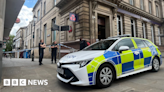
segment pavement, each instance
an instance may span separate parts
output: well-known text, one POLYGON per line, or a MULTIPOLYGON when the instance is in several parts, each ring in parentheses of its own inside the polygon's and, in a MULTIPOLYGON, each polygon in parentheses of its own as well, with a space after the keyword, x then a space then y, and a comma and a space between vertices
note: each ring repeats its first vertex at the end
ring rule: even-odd
POLYGON ((48 85, 46 86, 35 86, 15 87, 3 87, 1 83, 1 85, 0 92, 78 92, 85 92, 83 91, 90 92, 164 92, 164 63, 161 67, 160 71, 158 72, 153 72, 149 71, 134 75, 116 80, 114 82, 110 87, 102 89, 98 89, 94 86, 80 87, 82 86, 75 86, 68 84, 66 84, 58 80, 56 76, 57 73, 56 70, 57 69, 56 64, 51 64, 51 63, 50 59, 44 59, 43 62, 44 65, 40 66, 38 64, 38 59, 34 59, 36 60, 33 62, 31 62, 31 59, 8 59, 4 58, 3 61, 3 69, 2 80, 5 79, 40 79, 40 80, 44 79, 48 79, 48 85))

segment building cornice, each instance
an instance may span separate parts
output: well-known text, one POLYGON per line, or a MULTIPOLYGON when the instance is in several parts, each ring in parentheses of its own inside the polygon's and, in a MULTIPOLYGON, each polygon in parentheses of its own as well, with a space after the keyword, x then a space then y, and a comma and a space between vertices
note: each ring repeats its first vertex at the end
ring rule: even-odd
POLYGON ((59 14, 61 14, 61 15, 65 12, 72 9, 74 7, 78 5, 79 5, 80 2, 84 2, 81 0, 62 0, 55 6, 59 8, 59 14))
POLYGON ((118 8, 119 7, 120 8, 128 11, 141 16, 146 18, 150 19, 159 23, 162 23, 163 22, 162 19, 155 16, 145 11, 140 9, 140 8, 135 7, 132 5, 130 5, 130 4, 123 1, 119 4, 118 8))
POLYGON ((33 13, 35 9, 41 1, 42 0, 38 0, 33 9, 32 11, 33 13))

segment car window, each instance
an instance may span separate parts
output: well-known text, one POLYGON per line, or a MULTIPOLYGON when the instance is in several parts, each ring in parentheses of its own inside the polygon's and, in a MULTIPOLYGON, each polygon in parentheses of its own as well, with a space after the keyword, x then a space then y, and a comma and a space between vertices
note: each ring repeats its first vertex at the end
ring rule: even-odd
POLYGON ((122 46, 127 46, 131 49, 135 49, 133 44, 131 40, 132 39, 124 39, 122 40, 115 46, 113 50, 115 51, 119 51, 119 48, 122 46))
POLYGON ((143 48, 147 47, 145 43, 144 44, 143 40, 139 39, 134 39, 134 40, 136 43, 138 48, 143 48))
POLYGON ((86 48, 83 50, 106 50, 117 40, 104 40, 106 41, 101 41, 97 43, 86 48))
POLYGON ((148 46, 149 47, 153 45, 148 41, 144 40, 146 41, 144 41, 148 46))

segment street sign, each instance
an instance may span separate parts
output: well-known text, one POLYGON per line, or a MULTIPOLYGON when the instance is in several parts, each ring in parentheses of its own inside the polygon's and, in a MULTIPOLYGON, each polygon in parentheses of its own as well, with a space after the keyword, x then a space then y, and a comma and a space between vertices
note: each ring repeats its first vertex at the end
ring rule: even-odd
POLYGON ((3 45, 3 49, 6 49, 6 47, 7 46, 3 45))
POLYGON ((20 23, 20 20, 21 19, 17 18, 15 23, 20 23))
POLYGON ((69 31, 70 30, 70 26, 61 26, 61 31, 69 31))
POLYGON ((53 25, 52 26, 51 31, 53 31, 58 30, 59 32, 59 26, 55 24, 53 25))
POLYGON ((77 22, 79 21, 78 15, 74 13, 70 13, 69 16, 70 21, 77 22))

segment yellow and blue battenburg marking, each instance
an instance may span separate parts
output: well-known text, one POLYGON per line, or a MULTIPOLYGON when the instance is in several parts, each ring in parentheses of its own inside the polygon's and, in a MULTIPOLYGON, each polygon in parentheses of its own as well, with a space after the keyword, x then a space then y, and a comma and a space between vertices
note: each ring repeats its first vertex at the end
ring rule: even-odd
POLYGON ((157 55, 159 56, 161 60, 160 61, 162 64, 162 58, 161 54, 159 50, 157 50, 155 46, 151 46, 149 47, 143 48, 141 49, 137 49, 138 48, 136 47, 135 47, 136 49, 133 50, 124 51, 120 54, 119 52, 111 51, 106 52, 102 55, 93 59, 87 66, 88 78, 90 85, 94 85, 95 83, 95 81, 96 73, 101 64, 105 62, 110 62, 115 67, 117 76, 121 76, 120 75, 128 73, 134 71, 144 68, 149 67, 151 64, 151 62, 155 55, 157 55), (135 52, 140 52, 138 53, 135 52))

